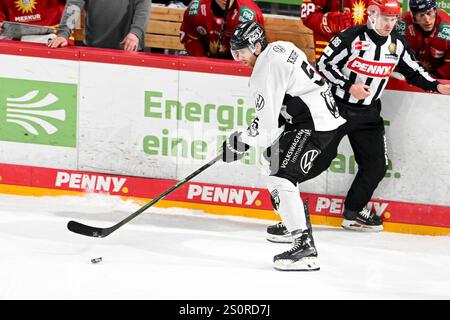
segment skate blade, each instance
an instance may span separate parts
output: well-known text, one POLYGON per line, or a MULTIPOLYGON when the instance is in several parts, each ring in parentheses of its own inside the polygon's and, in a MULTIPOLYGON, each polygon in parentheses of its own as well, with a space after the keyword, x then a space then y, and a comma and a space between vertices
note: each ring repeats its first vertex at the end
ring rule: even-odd
POLYGON ((383 225, 375 226, 371 226, 363 225, 355 221, 349 220, 344 219, 341 225, 344 229, 362 232, 379 232, 384 230, 383 225))
POLYGON ((320 270, 320 268, 317 257, 306 257, 294 262, 291 260, 278 260, 274 262, 274 267, 276 270, 283 271, 316 271, 320 270))
POLYGON ((276 243, 292 243, 293 241, 292 237, 289 233, 289 235, 285 235, 281 236, 275 235, 267 234, 266 239, 271 242, 276 243))

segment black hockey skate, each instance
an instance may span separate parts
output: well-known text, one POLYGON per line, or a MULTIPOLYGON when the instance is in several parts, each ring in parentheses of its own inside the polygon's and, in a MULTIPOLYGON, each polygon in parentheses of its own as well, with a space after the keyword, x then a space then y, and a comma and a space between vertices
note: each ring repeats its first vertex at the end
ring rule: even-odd
POLYGON ((351 230, 367 232, 378 232, 383 230, 383 222, 381 218, 367 208, 363 208, 360 212, 353 211, 345 208, 343 214, 344 218, 341 226, 346 229, 351 230))
POLYGON ((268 226, 267 229, 267 234, 266 239, 271 242, 278 243, 292 243, 292 236, 290 232, 289 233, 287 229, 283 222, 279 222, 279 223, 272 225, 268 226))
POLYGON ((309 229, 302 232, 299 230, 293 232, 293 238, 294 244, 291 249, 275 256, 274 259, 274 268, 281 271, 315 271, 320 269, 317 257, 317 253, 312 235, 309 229))

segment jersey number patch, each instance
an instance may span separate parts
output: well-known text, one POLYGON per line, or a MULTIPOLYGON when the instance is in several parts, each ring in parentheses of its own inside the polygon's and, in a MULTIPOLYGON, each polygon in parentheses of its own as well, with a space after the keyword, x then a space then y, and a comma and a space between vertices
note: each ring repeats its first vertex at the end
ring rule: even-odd
POLYGON ((308 16, 312 13, 315 12, 315 4, 311 3, 303 3, 301 6, 301 17, 302 19, 307 17, 308 16))
POLYGON ((305 73, 308 77, 308 78, 312 80, 314 79, 314 83, 315 83, 320 86, 322 86, 326 83, 325 82, 315 71, 307 62, 303 61, 301 65, 301 68, 305 73))

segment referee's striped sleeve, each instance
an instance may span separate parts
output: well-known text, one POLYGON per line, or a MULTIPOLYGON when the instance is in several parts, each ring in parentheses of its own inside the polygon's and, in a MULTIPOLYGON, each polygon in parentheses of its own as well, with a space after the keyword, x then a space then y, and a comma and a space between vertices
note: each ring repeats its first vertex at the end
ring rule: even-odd
POLYGON ((320 73, 330 82, 334 85, 341 87, 343 90, 348 91, 353 83, 340 71, 340 67, 339 63, 341 63, 346 60, 350 54, 349 50, 343 40, 337 36, 332 39, 328 45, 324 50, 322 55, 317 63, 317 68, 320 73), (339 44, 336 46, 335 44, 339 44))
POLYGON ((398 39, 404 44, 404 49, 401 54, 399 62, 398 67, 399 72, 404 75, 408 83, 416 86, 421 88, 426 91, 437 91, 437 86, 439 82, 430 76, 422 67, 417 61, 414 56, 409 46, 406 41, 398 39))

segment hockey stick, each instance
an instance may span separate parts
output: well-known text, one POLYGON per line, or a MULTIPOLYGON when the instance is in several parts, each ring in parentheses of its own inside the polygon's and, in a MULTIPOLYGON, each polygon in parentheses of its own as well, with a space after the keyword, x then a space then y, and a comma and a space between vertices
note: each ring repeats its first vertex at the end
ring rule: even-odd
POLYGON ((304 202, 304 208, 306 221, 306 225, 309 230, 312 230, 312 227, 310 219, 309 206, 309 198, 307 198, 304 202))
POLYGON ((68 222, 67 227, 72 232, 87 236, 103 238, 107 236, 125 224, 139 215, 150 207, 181 186, 199 174, 204 171, 218 161, 222 159, 222 154, 219 155, 185 178, 167 190, 159 196, 148 203, 121 221, 111 227, 103 228, 89 226, 72 220, 68 222))
POLYGON ((42 35, 56 33, 58 29, 48 27, 33 25, 21 23, 11 22, 7 21, 2 25, 3 31, 0 35, 3 38, 8 39, 18 39, 23 36, 30 35, 42 35))
POLYGON ((230 1, 231 0, 227 0, 226 2, 226 6, 224 11, 224 15, 223 19, 224 19, 221 31, 219 37, 217 49, 215 56, 217 59, 220 53, 220 49, 223 38, 224 35, 227 22, 227 18, 230 1))
MULTIPOLYGON (((32 35, 41 35, 52 34, 56 33, 60 30, 64 30, 67 28, 53 27, 49 27, 38 25, 17 22, 5 21, 2 26, 3 31, 0 34, 0 38, 9 40, 14 39, 19 39, 23 36, 32 35)), ((66 26, 71 30, 76 29, 77 22, 80 17, 80 13, 81 9, 76 5, 69 5, 65 10, 67 15, 66 22, 66 26)))

